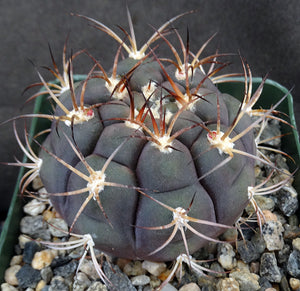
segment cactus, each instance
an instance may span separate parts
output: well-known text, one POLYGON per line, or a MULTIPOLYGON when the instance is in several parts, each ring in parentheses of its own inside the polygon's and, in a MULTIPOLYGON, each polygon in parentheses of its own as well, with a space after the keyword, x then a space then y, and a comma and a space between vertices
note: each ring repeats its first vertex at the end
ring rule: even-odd
MULTIPOLYGON (((49 70, 58 78, 59 84, 47 83, 39 72, 40 83, 34 85, 44 85, 44 90, 32 96, 30 101, 46 93, 55 104, 53 114, 28 115, 48 119, 52 122, 45 141, 39 145, 40 149, 38 156, 23 146, 15 128, 15 134, 20 145, 32 163, 15 163, 32 168, 22 179, 21 192, 31 193, 26 187, 36 176, 40 176, 54 208, 69 224, 71 232, 83 238, 88 234, 90 248, 94 246, 105 253, 115 256, 133 259, 146 259, 154 261, 166 261, 175 259, 183 253, 185 260, 193 253, 211 241, 219 242, 218 236, 233 225, 238 220, 249 201, 254 204, 253 195, 249 197, 249 191, 255 184, 254 166, 256 161, 264 163, 275 169, 277 168, 261 154, 255 141, 254 129, 269 118, 279 118, 272 115, 277 105, 267 110, 253 108, 261 93, 264 81, 252 95, 251 70, 241 57, 245 80, 245 93, 241 102, 232 96, 220 92, 217 87, 223 76, 215 75, 229 63, 220 61, 226 54, 216 54, 200 59, 201 54, 211 38, 194 54, 189 51, 189 41, 184 42, 176 30, 167 30, 168 26, 182 15, 175 17, 156 30, 142 48, 138 51, 130 15, 128 11, 130 34, 124 31, 125 38, 120 37, 102 23, 82 15, 78 15, 114 38, 118 44, 111 71, 106 72, 98 61, 84 50, 67 57, 65 43, 62 75, 58 70, 52 54, 53 68, 49 70), (84 80, 74 83, 72 62, 82 54, 87 54, 95 63, 84 80), (158 57, 155 45, 158 40, 166 43, 170 50, 170 57, 158 57), (170 31, 176 35, 182 52, 178 52, 166 36, 170 31), (129 55, 119 62, 122 49, 129 55)), ((27 147, 29 146, 28 135, 25 131, 27 147)))

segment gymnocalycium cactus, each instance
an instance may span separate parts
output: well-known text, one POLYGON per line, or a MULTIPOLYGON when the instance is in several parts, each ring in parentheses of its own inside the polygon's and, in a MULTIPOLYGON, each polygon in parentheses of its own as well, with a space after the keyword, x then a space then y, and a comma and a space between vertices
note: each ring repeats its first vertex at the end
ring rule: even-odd
POLYGON ((275 166, 258 153, 253 130, 267 118, 279 118, 272 115, 275 106, 267 110, 252 109, 261 94, 263 82, 252 95, 251 70, 242 58, 245 80, 245 94, 241 102, 232 96, 220 92, 216 86, 224 76, 215 76, 227 64, 218 60, 225 55, 217 53, 201 60, 200 56, 210 39, 194 55, 189 49, 189 42, 185 44, 176 30, 165 29, 181 15, 175 17, 154 32, 148 41, 138 51, 129 13, 130 34, 124 31, 125 37, 120 37, 102 23, 81 15, 96 27, 113 37, 119 44, 111 70, 107 73, 98 61, 84 50, 67 58, 64 48, 63 75, 59 72, 52 56, 54 68, 50 69, 58 79, 59 84, 47 83, 38 71, 41 82, 45 90, 34 95, 31 100, 47 93, 56 106, 52 115, 43 114, 29 115, 52 120, 52 124, 38 155, 23 146, 15 128, 15 133, 19 143, 32 163, 23 164, 31 169, 21 181, 21 191, 25 193, 30 182, 39 174, 55 210, 69 223, 71 232, 93 241, 96 248, 110 255, 134 259, 146 259, 154 261, 166 261, 175 259, 181 254, 190 255, 210 241, 218 241, 217 237, 236 222, 253 196, 249 196, 249 188, 255 185, 254 165, 256 161, 275 166), (88 54, 95 63, 83 82, 74 82, 72 61, 81 54, 88 54), (159 39, 170 47, 170 57, 158 57, 154 43, 159 39), (166 32, 176 34, 181 48, 182 60, 179 53, 167 38, 166 32), (119 60, 122 50, 129 54, 127 58, 119 60), (211 64, 208 72, 204 70, 204 64, 211 64))

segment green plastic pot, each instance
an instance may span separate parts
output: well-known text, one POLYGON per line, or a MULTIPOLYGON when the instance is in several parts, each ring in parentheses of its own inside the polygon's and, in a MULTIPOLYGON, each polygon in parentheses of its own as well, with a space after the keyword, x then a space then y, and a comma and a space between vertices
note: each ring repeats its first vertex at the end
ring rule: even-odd
MULTIPOLYGON (((282 133, 291 133, 290 135, 286 135, 282 140, 282 149, 295 159, 295 164, 289 161, 290 171, 294 171, 300 163, 300 147, 299 140, 293 108, 293 100, 292 96, 287 89, 276 82, 271 80, 266 80, 262 94, 262 95, 257 104, 257 107, 269 108, 282 98, 285 94, 288 97, 281 103, 277 109, 290 117, 286 120, 292 125, 292 127, 282 124, 282 133)), ((4 282, 4 271, 8 268, 11 258, 14 254, 14 247, 18 241, 20 220, 23 216, 23 209, 22 211, 23 201, 19 195, 19 182, 24 173, 25 168, 21 168, 18 177, 11 203, 7 217, 0 238, 0 283, 4 282)), ((221 92, 225 92, 239 99, 243 98, 244 92, 244 78, 231 78, 229 82, 218 84, 218 87, 221 92)), ((32 121, 30 129, 30 136, 34 136, 34 134, 44 129, 49 128, 49 121, 35 118, 32 121)), ((34 113, 49 113, 49 105, 46 101, 46 94, 36 100, 34 109, 34 113)), ((294 187, 300 192, 300 176, 299 171, 295 174, 294 187)), ((253 78, 253 91, 257 88, 262 81, 262 78, 253 78)), ((74 76, 74 81, 80 81, 86 78, 83 74, 74 76)))

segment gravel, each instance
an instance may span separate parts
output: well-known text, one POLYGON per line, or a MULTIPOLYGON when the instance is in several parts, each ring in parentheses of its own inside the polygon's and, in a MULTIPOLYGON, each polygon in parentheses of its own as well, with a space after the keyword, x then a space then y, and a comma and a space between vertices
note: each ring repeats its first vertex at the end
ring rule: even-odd
MULTIPOLYGON (((193 260, 182 263, 182 275, 180 279, 178 269, 173 278, 164 286, 163 291, 189 290, 202 291, 223 291, 230 290, 235 291, 268 290, 300 290, 300 232, 299 221, 295 213, 298 208, 298 200, 296 191, 291 184, 287 183, 281 190, 271 194, 258 196, 257 202, 266 217, 261 226, 254 220, 241 224, 241 231, 230 230, 221 236, 225 243, 216 243, 210 242, 207 246, 193 254, 193 260), (238 243, 231 243, 237 235, 238 243), (205 268, 211 271, 203 271, 205 268)), ((57 244, 74 241, 79 238, 68 235, 68 229, 66 223, 57 215, 53 209, 46 208, 34 199, 24 206, 25 215, 21 221, 20 228, 19 244, 15 246, 16 254, 11 260, 11 265, 6 272, 6 282, 1 285, 1 291, 27 291, 31 290, 42 291, 70 290, 81 291, 113 291, 117 290, 136 291, 150 291, 160 286, 168 276, 174 266, 174 262, 165 262, 133 261, 108 257, 96 250, 96 257, 102 268, 107 286, 101 281, 90 257, 81 258, 86 248, 88 252, 87 244, 83 244, 75 248, 55 250, 49 249, 43 242, 53 242, 57 244)), ((269 169, 260 163, 257 167, 257 184, 261 183, 270 173, 269 169)), ((269 158, 283 169, 287 169, 285 157, 278 154, 270 154, 269 158)), ((282 180, 283 173, 277 173, 265 186, 269 186, 282 180)), ((242 216, 244 220, 250 215, 255 216, 253 207, 248 206, 242 216)), ((271 122, 269 129, 273 134, 280 135, 276 122, 271 122)), ((272 146, 280 146, 280 139, 272 139, 272 146)), ((265 138, 270 135, 265 133, 265 138)), ((40 192, 45 193, 44 189, 40 192)))

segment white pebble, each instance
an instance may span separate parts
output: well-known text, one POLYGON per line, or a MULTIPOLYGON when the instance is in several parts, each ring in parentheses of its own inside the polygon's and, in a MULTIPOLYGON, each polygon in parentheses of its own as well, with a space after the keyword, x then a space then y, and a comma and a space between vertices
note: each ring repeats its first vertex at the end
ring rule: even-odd
POLYGON ((150 277, 145 275, 137 275, 139 276, 135 276, 131 278, 131 281, 134 286, 142 286, 146 285, 150 283, 150 277))
POLYGON ((146 270, 151 274, 155 276, 159 276, 160 274, 166 270, 166 264, 164 263, 153 262, 145 260, 142 264, 142 268, 146 270))
POLYGON ((267 249, 270 251, 280 250, 283 248, 284 244, 283 237, 282 232, 283 234, 284 229, 280 221, 267 221, 263 226, 262 230, 262 234, 266 244, 267 249))
POLYGON ((232 270, 236 265, 235 252, 233 251, 233 247, 228 243, 220 243, 218 247, 218 261, 224 269, 228 270, 232 270))
POLYGON ((18 289, 12 286, 7 283, 3 283, 2 285, 1 283, 1 291, 18 291, 18 289))
POLYGON ((190 283, 188 284, 187 284, 183 286, 178 290, 180 291, 200 291, 200 290, 199 286, 195 283, 190 283))
POLYGON ((18 239, 20 248, 23 249, 24 249, 26 243, 31 241, 33 240, 29 238, 29 237, 22 234, 18 237, 18 239))
POLYGON ((21 266, 19 265, 15 265, 13 266, 12 266, 7 269, 6 270, 4 276, 4 280, 9 284, 14 286, 18 286, 18 280, 16 276, 16 274, 21 268, 21 266))
POLYGON ((45 203, 40 201, 37 199, 33 199, 23 207, 24 212, 29 215, 34 216, 36 216, 40 214, 44 211, 46 207, 45 203))

